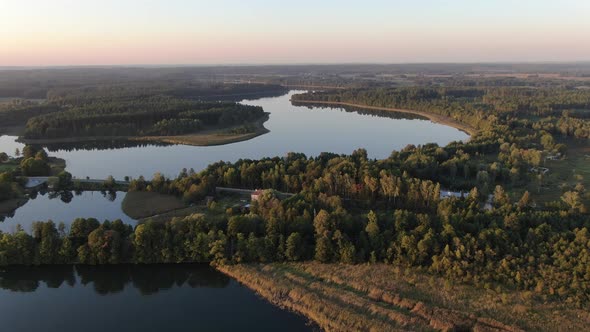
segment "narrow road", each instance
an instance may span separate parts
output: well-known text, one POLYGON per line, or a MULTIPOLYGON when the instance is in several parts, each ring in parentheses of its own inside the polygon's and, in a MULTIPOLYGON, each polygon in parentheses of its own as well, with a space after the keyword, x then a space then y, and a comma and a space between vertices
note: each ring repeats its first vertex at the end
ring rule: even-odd
MULTIPOLYGON (((221 187, 216 187, 216 189, 215 189, 217 193, 223 192, 234 193, 238 194, 249 195, 253 194, 256 190, 242 189, 237 188, 221 187)), ((277 196, 284 197, 291 197, 295 195, 295 194, 290 193, 286 193, 278 191, 275 190, 277 196)), ((263 189, 261 190, 265 190, 267 189, 263 189)))

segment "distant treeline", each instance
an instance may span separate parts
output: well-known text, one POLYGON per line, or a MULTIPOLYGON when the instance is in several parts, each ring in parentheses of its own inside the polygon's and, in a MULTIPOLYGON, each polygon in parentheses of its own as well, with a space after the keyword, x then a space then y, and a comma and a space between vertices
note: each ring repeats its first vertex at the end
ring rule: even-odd
POLYGON ((19 100, 15 100, 8 102, 0 103, 0 127, 16 126, 23 125, 31 118, 45 114, 61 111, 63 109, 59 106, 54 104, 42 104, 38 102, 19 100))
POLYGON ((308 100, 344 102, 380 107, 402 108, 438 112, 444 115, 458 115, 454 113, 465 113, 474 114, 479 111, 489 113, 484 115, 497 115, 505 113, 514 113, 520 116, 525 115, 561 115, 561 110, 576 109, 590 109, 590 91, 575 89, 534 89, 501 87, 503 88, 489 88, 413 87, 405 88, 355 89, 308 93, 292 96, 294 101, 300 100, 304 101, 308 100))

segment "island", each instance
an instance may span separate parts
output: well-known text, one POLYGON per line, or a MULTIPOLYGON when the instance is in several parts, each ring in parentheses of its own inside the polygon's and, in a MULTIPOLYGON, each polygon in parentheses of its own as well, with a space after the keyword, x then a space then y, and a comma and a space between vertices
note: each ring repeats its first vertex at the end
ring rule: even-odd
POLYGON ((250 139, 268 132, 263 123, 269 118, 262 108, 240 104, 226 99, 231 99, 285 93, 285 88, 278 86, 266 85, 262 86, 233 84, 227 85, 184 87, 169 86, 163 83, 154 86, 128 85, 119 87, 110 85, 100 87, 68 89, 49 92, 46 101, 36 101, 16 100, 0 105, 0 121, 3 132, 21 135, 21 142, 31 145, 40 145, 102 141, 138 141, 193 145, 221 145, 250 139))

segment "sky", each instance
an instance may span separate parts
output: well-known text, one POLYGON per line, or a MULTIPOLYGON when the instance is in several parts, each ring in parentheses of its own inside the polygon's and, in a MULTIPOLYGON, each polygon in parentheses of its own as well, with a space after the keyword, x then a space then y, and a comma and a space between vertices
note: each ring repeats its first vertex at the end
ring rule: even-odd
POLYGON ((364 0, 360 1, 306 0, 293 1, 243 0, 0 0, 0 66, 138 65, 243 64, 360 63, 471 62, 511 62, 590 61, 590 0, 364 0))

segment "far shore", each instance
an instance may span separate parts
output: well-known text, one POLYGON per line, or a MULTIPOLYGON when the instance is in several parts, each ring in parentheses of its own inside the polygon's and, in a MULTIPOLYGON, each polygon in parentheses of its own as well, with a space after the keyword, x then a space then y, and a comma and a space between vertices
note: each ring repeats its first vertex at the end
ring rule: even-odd
POLYGON ((199 146, 208 146, 223 145, 248 140, 270 132, 263 124, 269 119, 268 113, 256 121, 226 128, 217 128, 205 130, 197 133, 183 135, 169 136, 100 136, 78 137, 70 137, 50 139, 35 139, 19 138, 18 141, 25 144, 45 145, 48 144, 74 143, 84 142, 125 140, 129 141, 156 142, 175 144, 199 146), (246 125, 250 125, 254 128, 253 132, 238 134, 232 134, 227 132, 246 125))
POLYGON ((292 100, 293 103, 308 104, 312 105, 314 104, 318 104, 330 106, 343 106, 352 107, 370 110, 375 110, 414 114, 426 117, 433 122, 453 127, 466 133, 472 136, 478 131, 473 127, 446 116, 431 113, 427 112, 414 110, 383 107, 371 106, 360 104, 341 102, 322 101, 300 100, 292 100))

